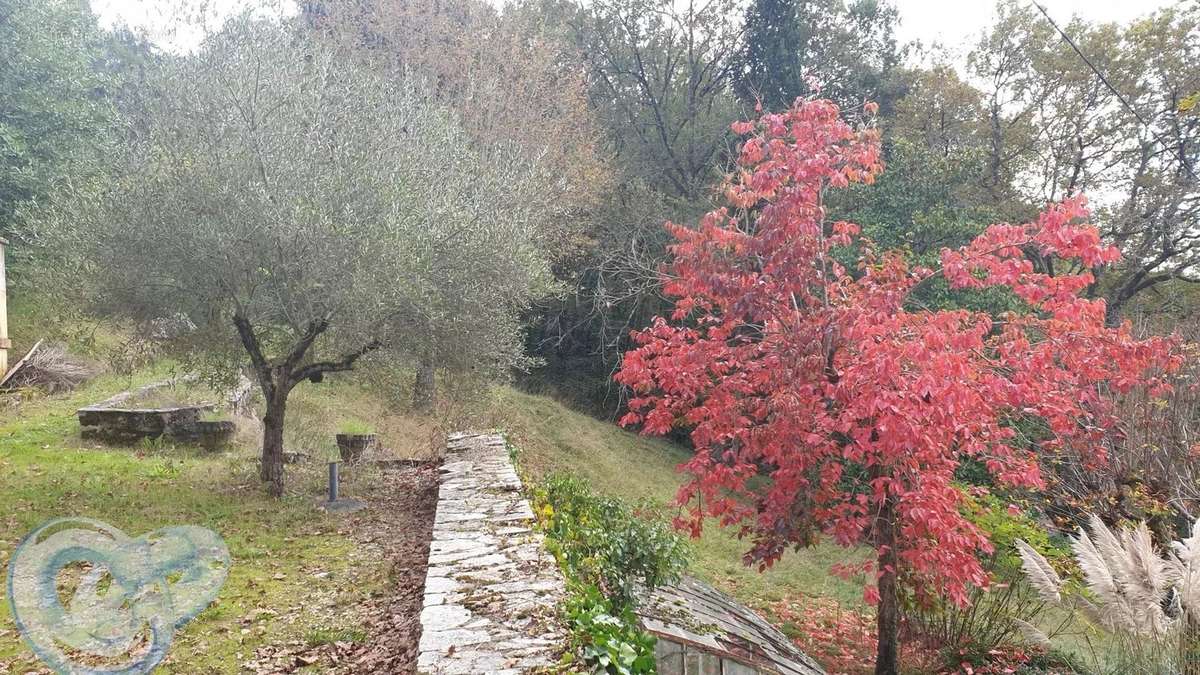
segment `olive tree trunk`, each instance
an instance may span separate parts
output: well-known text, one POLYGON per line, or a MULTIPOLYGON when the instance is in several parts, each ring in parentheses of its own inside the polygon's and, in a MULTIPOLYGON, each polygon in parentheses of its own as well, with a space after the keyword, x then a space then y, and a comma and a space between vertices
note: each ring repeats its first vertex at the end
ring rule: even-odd
POLYGON ((423 357, 420 361, 416 370, 412 401, 414 409, 424 412, 432 410, 436 401, 436 370, 432 357, 423 357))
POLYGON ((291 373, 281 373, 284 386, 277 379, 269 389, 263 389, 266 400, 266 409, 263 419, 263 431, 260 476, 261 480, 266 483, 269 494, 280 497, 283 492, 284 451, 283 440, 287 397, 291 390, 285 384, 291 373))
POLYGON ((334 361, 313 361, 302 365, 313 342, 329 327, 328 318, 310 322, 284 358, 268 360, 251 322, 241 314, 235 314, 233 320, 243 345, 249 355, 266 402, 259 476, 272 496, 281 496, 284 488, 284 449, 283 445, 284 425, 288 396, 295 386, 306 380, 316 383, 321 382, 325 373, 352 370, 357 359, 367 353, 383 346, 378 340, 371 340, 358 349, 334 361))

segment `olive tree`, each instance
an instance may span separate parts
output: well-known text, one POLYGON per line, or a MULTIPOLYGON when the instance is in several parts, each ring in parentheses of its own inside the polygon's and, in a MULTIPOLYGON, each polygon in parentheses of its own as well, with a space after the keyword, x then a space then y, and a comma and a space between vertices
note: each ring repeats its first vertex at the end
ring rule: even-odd
POLYGON ((498 151, 473 151, 453 113, 433 103, 424 85, 409 78, 388 77, 363 55, 290 22, 243 16, 232 19, 188 54, 165 59, 148 78, 147 120, 105 184, 78 191, 68 206, 56 210, 54 230, 72 232, 78 259, 97 282, 96 302, 105 312, 138 320, 173 318, 189 344, 209 355, 240 353, 249 364, 265 399, 261 476, 275 495, 283 490, 283 428, 289 393, 299 384, 352 368, 369 352, 420 357, 434 350, 505 366, 521 360, 518 312, 549 287, 550 269, 538 239, 538 218, 524 198, 534 193, 543 172, 536 165, 507 163, 498 151))
POLYGON ((111 124, 112 106, 103 93, 112 80, 94 64, 104 55, 104 37, 86 3, 79 0, 0 0, 0 103, 0 235, 28 243, 20 213, 31 204, 49 199, 67 170, 83 171, 105 144, 111 124))

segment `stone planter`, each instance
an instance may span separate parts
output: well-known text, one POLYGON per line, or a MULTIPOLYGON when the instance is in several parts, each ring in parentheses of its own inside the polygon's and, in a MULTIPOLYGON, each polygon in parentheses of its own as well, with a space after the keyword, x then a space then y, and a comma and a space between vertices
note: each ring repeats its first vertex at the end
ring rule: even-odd
POLYGON ((349 463, 357 462, 367 450, 374 448, 377 442, 376 434, 337 434, 336 439, 342 461, 349 463))

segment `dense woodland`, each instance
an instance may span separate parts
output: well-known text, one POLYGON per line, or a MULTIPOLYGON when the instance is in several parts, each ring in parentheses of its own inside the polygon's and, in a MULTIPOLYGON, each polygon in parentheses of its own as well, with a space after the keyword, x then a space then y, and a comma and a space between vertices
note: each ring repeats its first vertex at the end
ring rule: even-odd
POLYGON ((1012 672, 1058 650, 1041 612, 1086 614, 1106 637, 1103 665, 1049 660, 1046 672, 1199 672, 1196 635, 1200 628, 1200 361, 1200 5, 1185 1, 1121 25, 1052 21, 1030 2, 1006 0, 965 57, 896 39, 899 11, 885 0, 514 0, 499 8, 481 0, 308 0, 295 7, 263 3, 219 20, 199 8, 182 12, 177 34, 197 37, 195 46, 161 45, 130 29, 103 29, 84 0, 0 0, 0 235, 9 241, 9 295, 37 299, 62 333, 95 316, 119 322, 219 385, 246 371, 260 391, 263 415, 261 480, 281 495, 289 395, 347 371, 389 372, 414 410, 430 409, 445 391, 511 381, 599 418, 668 437, 694 451, 679 522, 698 530, 709 517, 743 529, 746 564, 766 566, 822 539, 874 552, 840 572, 863 577, 877 613, 878 673, 900 672, 902 640, 976 664, 974 672, 1012 672))

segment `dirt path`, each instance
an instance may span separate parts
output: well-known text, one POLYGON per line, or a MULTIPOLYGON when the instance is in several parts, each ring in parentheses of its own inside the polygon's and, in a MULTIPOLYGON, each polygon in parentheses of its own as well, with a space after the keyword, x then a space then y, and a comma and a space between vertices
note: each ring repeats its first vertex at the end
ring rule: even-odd
POLYGON ((360 547, 359 555, 364 559, 386 562, 388 573, 384 590, 356 604, 357 621, 365 631, 365 638, 357 642, 337 642, 316 646, 295 643, 261 648, 255 654, 259 673, 317 672, 347 674, 414 675, 421 632, 420 617, 432 526, 435 516, 438 488, 438 469, 435 463, 385 470, 382 481, 365 497, 370 507, 348 517, 347 528, 360 547))
POLYGON ((438 469, 435 463, 422 466, 384 472, 388 480, 370 497, 371 509, 358 517, 366 522, 356 523, 355 529, 362 544, 380 548, 390 563, 390 592, 365 604, 362 609, 368 637, 347 653, 338 672, 355 673, 415 673, 421 629, 420 620, 431 534, 436 509, 438 489, 438 469))

